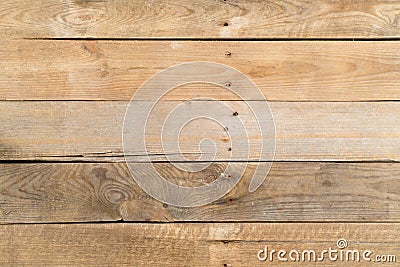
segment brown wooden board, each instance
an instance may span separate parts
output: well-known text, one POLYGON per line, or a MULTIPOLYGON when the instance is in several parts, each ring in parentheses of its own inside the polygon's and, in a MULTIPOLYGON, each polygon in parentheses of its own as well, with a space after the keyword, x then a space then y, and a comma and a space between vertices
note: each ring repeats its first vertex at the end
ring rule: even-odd
MULTIPOLYGON (((400 100, 400 55, 398 42, 379 42, 375 41, 355 42, 331 42, 323 41, 303 42, 215 41, 211 42, 197 41, 56 41, 29 40, 9 41, 3 40, 0 44, 0 100, 129 100, 141 85, 153 75, 166 68, 178 64, 194 61, 210 61, 224 64, 237 69, 254 81, 266 99, 272 101, 353 101, 400 100)), ((200 83, 169 93, 166 99, 183 100, 200 95, 226 100, 237 99, 226 90, 211 88, 200 83)), ((221 74, 221 86, 231 82, 231 88, 237 87, 232 77, 221 74)))
POLYGON ((296 266, 306 265, 311 266, 366 266, 370 265, 389 266, 396 266, 400 252, 400 228, 399 224, 315 223, 302 224, 294 223, 275 224, 271 223, 244 223, 170 224, 71 224, 49 225, 14 225, 2 226, 0 233, 0 264, 18 266, 24 265, 47 266, 108 266, 112 265, 125 266, 275 266, 289 265, 296 266), (299 252, 299 262, 280 262, 277 257, 278 250, 287 250, 285 257, 289 259, 289 252, 295 250, 299 252), (259 261, 257 255, 260 250, 265 250, 265 245, 270 250, 276 250, 272 260, 259 261), (311 250, 315 251, 317 259, 321 257, 322 250, 337 250, 332 255, 333 261, 326 252, 322 261, 313 261, 314 257, 307 258, 311 250), (383 257, 387 260, 397 260, 396 262, 376 262, 378 256, 380 261, 383 257), (367 254, 370 261, 362 259, 365 251, 372 252, 367 254), (340 246, 347 243, 347 247, 339 249, 337 243, 338 239, 340 246), (357 262, 357 256, 352 257, 353 253, 359 254, 361 259, 357 262))
MULTIPOLYGON (((0 164, 0 223, 85 222, 104 221, 160 221, 164 222, 181 221, 326 221, 366 222, 400 221, 400 182, 398 178, 400 174, 400 164, 386 163, 293 163, 274 163, 266 180, 256 192, 249 193, 248 186, 255 169, 256 163, 249 164, 243 177, 237 186, 227 195, 221 199, 208 205, 194 208, 181 208, 165 205, 153 199, 138 187, 124 163, 52 163, 30 164, 0 164)), ((183 172, 167 163, 156 163, 155 168, 171 182, 184 186, 200 186, 213 181, 226 169, 226 163, 214 163, 206 170, 196 173, 183 172)))
MULTIPOLYGON (((189 123, 180 133, 176 131, 166 132, 161 144, 161 130, 167 114, 181 102, 177 101, 161 101, 148 119, 145 133, 147 150, 143 151, 135 147, 130 150, 123 151, 122 142, 122 129, 127 102, 117 101, 2 101, 0 105, 0 120, 2 124, 0 131, 0 160, 95 161, 124 161, 124 151, 129 161, 144 161, 148 153, 152 161, 166 161, 165 154, 182 153, 194 161, 201 154, 213 153, 209 150, 200 151, 199 144, 203 138, 209 138, 215 142, 217 150, 215 161, 235 159, 244 161, 251 160, 260 160, 259 144, 264 139, 273 137, 260 135, 257 124, 250 123, 253 115, 243 101, 223 101, 238 113, 238 117, 231 113, 221 114, 236 127, 235 117, 240 118, 246 127, 246 134, 233 136, 241 142, 249 140, 250 151, 241 148, 229 150, 232 140, 222 126, 200 118, 189 123), (162 145, 175 143, 177 136, 182 137, 180 151, 171 149, 164 151, 162 145)), ((400 102, 271 102, 270 106, 274 119, 276 131, 276 147, 275 160, 280 161, 398 161, 400 148, 400 102)), ((200 105, 205 109, 215 106, 210 101, 203 101, 200 105)), ((128 124, 128 131, 137 129, 137 126, 128 124)), ((142 138, 140 131, 131 138, 142 138)), ((138 106, 146 104, 141 101, 133 103, 138 106)), ((260 100, 253 105, 264 105, 260 100)))
POLYGON ((209 1, 203 0, 144 1, 140 0, 130 1, 39 1, 7 0, 0 3, 0 37, 5 38, 173 38, 205 38, 210 39, 219 38, 383 38, 400 37, 400 24, 398 18, 400 4, 396 1, 385 0, 355 1, 336 1, 322 0, 314 1, 304 0, 300 1, 222 0, 209 1))

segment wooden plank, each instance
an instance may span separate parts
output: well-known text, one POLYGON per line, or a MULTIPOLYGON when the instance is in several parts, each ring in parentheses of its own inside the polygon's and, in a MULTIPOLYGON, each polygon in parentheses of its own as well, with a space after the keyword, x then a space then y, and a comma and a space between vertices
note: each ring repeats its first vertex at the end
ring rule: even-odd
MULTIPOLYGON (((154 74, 170 66, 192 61, 210 61, 225 64, 238 69, 254 81, 268 100, 277 101, 355 101, 378 100, 400 100, 400 56, 397 42, 245 42, 162 41, 36 41, 1 41, 0 48, 0 99, 5 100, 129 100, 139 87, 154 74)), ((221 88, 216 90, 200 84, 196 86, 187 87, 183 90, 170 92, 167 99, 180 100, 201 95, 227 100, 236 99, 228 91, 221 88)), ((224 86, 232 77, 221 76, 221 82, 224 86)))
MULTIPOLYGON (((400 102, 270 102, 276 129, 276 146, 275 161, 398 161, 400 148, 400 102)), ((127 102, 103 101, 25 101, 21 102, 4 101, 0 103, 0 120, 2 124, 0 131, 0 160, 101 161, 124 161, 121 135, 127 102)), ((147 151, 134 147, 124 151, 130 161, 142 162, 147 159, 147 154, 154 161, 166 161, 165 155, 183 154, 190 160, 196 160, 201 154, 210 155, 214 152, 213 148, 200 149, 199 144, 205 137, 214 141, 216 149, 215 160, 259 160, 261 140, 272 136, 261 136, 258 125, 254 124, 253 114, 242 101, 221 101, 238 112, 238 118, 245 124, 247 136, 237 131, 238 123, 232 113, 221 114, 221 118, 227 121, 229 131, 211 120, 203 119, 196 119, 189 123, 180 133, 167 131, 161 144, 161 130, 167 114, 181 102, 173 101, 161 101, 153 111, 147 122, 147 127, 145 132, 147 151), (249 141, 249 152, 244 148, 231 146, 231 139, 228 133, 234 133, 236 141, 245 142, 249 141), (176 143, 178 135, 181 147, 166 149, 167 145, 176 143)), ((204 110, 216 108, 212 101, 191 101, 191 106, 201 106, 204 110)), ((138 132, 132 136, 132 142, 140 140, 142 134, 138 132)), ((128 130, 136 131, 139 127, 129 127, 131 120, 128 119, 128 130)), ((263 102, 253 101, 253 105, 263 105, 263 102)), ((138 102, 134 105, 147 105, 146 102, 138 102)), ((271 160, 265 157, 260 160, 271 160)))
POLYGON ((302 224, 295 223, 283 224, 255 224, 243 223, 237 224, 229 223, 219 224, 212 223, 208 224, 78 224, 40 225, 17 225, 1 226, 0 237, 0 261, 1 265, 58 266, 109 266, 114 265, 125 266, 274 266, 284 264, 303 264, 315 266, 340 266, 347 264, 354 266, 367 266, 378 262, 369 262, 361 257, 366 249, 372 252, 365 259, 375 260, 378 255, 393 255, 396 262, 379 263, 379 266, 395 266, 399 256, 400 237, 399 224, 346 224, 342 223, 326 224, 322 223, 302 224), (320 258, 322 250, 335 250, 331 257, 338 260, 331 260, 327 253, 321 261, 315 262, 305 254, 304 261, 300 255, 299 262, 280 262, 275 253, 273 261, 260 262, 257 257, 258 250, 265 249, 265 245, 277 251, 283 249, 288 251, 295 250, 302 255, 305 250, 314 250, 320 258), (340 250, 336 244, 341 237, 347 241, 348 246, 340 250), (359 262, 351 257, 348 251, 361 254, 359 262), (343 255, 342 260, 339 255, 343 255))
MULTIPOLYGON (((256 192, 249 193, 248 186, 256 167, 256 163, 250 163, 238 185, 226 196, 208 205, 194 208, 181 208, 163 205, 150 197, 137 186, 124 163, 52 163, 30 164, 0 164, 0 223, 88 222, 101 221, 152 221, 157 222, 190 221, 318 221, 400 222, 400 164, 388 163, 293 163, 274 163, 266 180, 256 192)), ((196 173, 184 172, 167 163, 156 163, 155 168, 171 182, 185 186, 201 186, 214 180, 226 169, 226 163, 213 163, 206 170, 196 173)))
POLYGON ((0 8, 0 37, 5 38, 361 38, 400 37, 400 24, 397 16, 400 9, 400 4, 395 1, 385 0, 356 1, 350 2, 344 0, 336 1, 323 0, 313 1, 279 1, 243 0, 209 1, 204 0, 142 1, 54 1, 48 0, 37 2, 17 0, 2 1, 0 8))

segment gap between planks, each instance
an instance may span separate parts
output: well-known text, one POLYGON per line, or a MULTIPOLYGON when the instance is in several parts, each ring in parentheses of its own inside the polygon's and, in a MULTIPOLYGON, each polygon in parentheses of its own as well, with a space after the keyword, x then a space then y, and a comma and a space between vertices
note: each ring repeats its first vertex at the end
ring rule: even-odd
POLYGON ((388 41, 388 42, 393 41, 395 42, 400 41, 400 37, 396 37, 376 38, 372 37, 368 38, 260 38, 229 38, 225 39, 211 38, 184 38, 174 37, 164 38, 160 37, 150 38, 92 38, 88 37, 66 38, 54 38, 49 37, 45 38, 21 38, 17 40, 38 41, 122 41, 163 41, 193 41, 216 42, 236 42, 243 41, 250 42, 254 41, 269 42, 298 42, 311 41, 342 42, 351 42, 388 41))

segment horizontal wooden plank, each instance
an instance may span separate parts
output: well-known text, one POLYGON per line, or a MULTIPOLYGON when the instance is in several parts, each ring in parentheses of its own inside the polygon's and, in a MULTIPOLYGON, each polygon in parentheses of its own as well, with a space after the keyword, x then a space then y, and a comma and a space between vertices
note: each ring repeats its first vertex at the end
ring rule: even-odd
POLYGON ((18 0, 14 1, 9 0, 1 2, 0 9, 0 37, 5 38, 357 38, 400 37, 400 24, 397 18, 400 7, 399 2, 387 0, 380 1, 376 0, 348 2, 344 0, 336 1, 323 0, 313 1, 306 0, 296 1, 227 0, 221 1, 191 0, 155 1, 54 1, 48 0, 36 2, 18 0))
MULTIPOLYGON (((86 222, 101 221, 148 221, 161 222, 184 221, 339 221, 381 222, 383 221, 400 222, 400 164, 388 163, 274 163, 268 177, 257 191, 249 193, 248 186, 257 165, 253 163, 248 164, 244 175, 237 186, 224 197, 208 205, 192 208, 182 208, 164 205, 150 197, 137 186, 124 163, 52 163, 30 164, 0 164, 0 223, 86 222)), ((206 169, 197 173, 184 172, 167 163, 156 163, 155 168, 171 182, 184 186, 200 186, 215 180, 226 168, 227 163, 213 163, 206 169)))
MULTIPOLYGON (((176 114, 176 120, 183 120, 185 116, 200 107, 204 110, 213 110, 220 115, 217 119, 226 121, 225 128, 211 120, 199 118, 190 122, 179 133, 180 127, 165 132, 161 143, 161 130, 167 115, 182 102, 176 101, 160 101, 149 117, 145 134, 147 151, 137 146, 123 150, 122 137, 123 123, 127 102, 109 101, 100 102, 94 101, 24 101, 20 102, 2 101, 0 105, 0 120, 2 124, 0 131, 0 160, 103 161, 124 161, 124 151, 129 161, 141 162, 147 160, 147 155, 154 161, 166 161, 166 155, 182 154, 189 160, 196 160, 200 155, 211 156, 215 161, 236 160, 260 160, 260 145, 263 139, 271 139, 273 136, 262 136, 251 112, 243 101, 221 101, 237 112, 238 117, 229 112, 216 110, 213 101, 192 101, 188 103, 189 110, 184 114, 176 114), (205 137, 214 141, 216 154, 214 158, 214 147, 198 147, 205 137), (249 142, 249 149, 232 144, 232 140, 241 143, 249 142), (243 122, 247 133, 240 132, 239 126, 243 122), (180 146, 172 147, 178 140, 180 146)), ((272 102, 270 105, 276 128, 276 146, 275 161, 398 161, 400 148, 400 102, 272 102)), ((137 126, 131 125, 132 119, 127 119, 127 128, 130 133, 130 142, 140 142, 142 134, 137 126)), ((259 101, 252 101, 253 105, 264 105, 259 101)), ((135 105, 147 105, 147 102, 136 102, 135 105)), ((262 156, 261 160, 271 160, 262 156)))
MULTIPOLYGON (((2 41, 0 46, 0 100, 129 100, 136 91, 149 77, 170 66, 191 61, 212 61, 228 65, 237 69, 254 81, 268 100, 277 101, 355 101, 378 100, 400 100, 400 56, 398 42, 217 42, 191 41, 25 41, 2 41)), ((236 97, 223 88, 213 89, 200 84, 180 90, 172 91, 165 99, 180 100, 198 96, 207 96, 225 100, 232 100, 236 97)), ((231 82, 231 87, 237 86, 231 77, 221 74, 221 86, 231 82)), ((28 0, 23 4, 32 5, 28 0)))
POLYGON ((217 224, 108 224, 12 225, 0 227, 0 261, 1 265, 58 266, 116 266, 272 266, 294 264, 318 266, 340 266, 347 264, 354 266, 364 266, 376 264, 380 266, 395 266, 399 256, 400 237, 399 224, 346 224, 342 223, 328 224, 315 223, 309 224, 253 224, 245 223, 235 224, 231 223, 217 224), (270 250, 276 250, 272 260, 260 261, 257 256, 259 250, 265 250, 265 246, 270 250), (278 250, 286 250, 289 262, 279 261, 277 256, 278 250), (298 263, 291 261, 288 254, 291 250, 295 250, 300 254, 298 263), (306 250, 315 252, 320 261, 309 260, 306 250), (339 249, 336 241, 343 238, 347 243, 347 247, 339 249), (381 256, 390 256, 391 262, 374 262, 381 256), (352 253, 360 254, 360 261, 353 260, 352 253), (326 253, 321 257, 322 250, 334 250, 330 256, 326 253), (363 254, 367 250, 372 253, 363 254))

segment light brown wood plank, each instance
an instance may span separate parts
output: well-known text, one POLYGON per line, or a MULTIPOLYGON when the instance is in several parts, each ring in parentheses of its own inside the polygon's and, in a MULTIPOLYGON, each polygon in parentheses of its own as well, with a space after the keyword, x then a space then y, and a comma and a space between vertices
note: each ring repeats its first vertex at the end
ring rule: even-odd
MULTIPOLYGON (((268 100, 279 101, 355 101, 378 100, 400 100, 400 55, 397 42, 245 42, 159 41, 34 41, 19 40, 0 42, 0 100, 129 100, 136 91, 149 77, 170 66, 191 61, 210 61, 225 64, 238 69, 254 81, 268 100)), ((227 100, 236 99, 225 89, 211 89, 203 85, 199 84, 191 88, 171 92, 166 99, 180 100, 201 95, 227 100)), ((221 85, 225 85, 232 78, 221 75, 221 85)))
MULTIPOLYGON (((276 129, 276 146, 275 161, 398 161, 400 148, 400 102, 270 102, 276 129)), ((127 102, 103 101, 25 101, 21 102, 4 101, 0 103, 0 120, 2 124, 0 131, 0 159, 5 160, 124 161, 122 143, 122 135, 123 123, 127 102)), ((170 148, 164 151, 161 141, 161 128, 168 113, 181 102, 161 101, 147 122, 146 135, 147 152, 135 147, 124 152, 130 161, 145 161, 147 153, 152 161, 166 161, 165 155, 182 153, 190 160, 196 160, 201 154, 207 155, 214 152, 208 149, 200 151, 199 142, 205 138, 213 140, 216 146, 215 160, 260 160, 259 148, 262 138, 272 138, 268 136, 261 136, 257 125, 249 123, 253 120, 252 114, 243 101, 226 101, 222 102, 238 112, 238 118, 246 124, 247 135, 238 134, 236 139, 243 143, 249 141, 250 151, 232 146, 232 151, 229 150, 232 141, 224 128, 211 120, 197 119, 189 123, 179 134, 180 149, 170 148)), ((232 113, 223 113, 221 118, 225 119, 230 127, 230 133, 235 133, 238 123, 232 113)), ((163 145, 175 143, 178 133, 166 131, 163 141, 163 145)), ((205 110, 216 106, 209 101, 201 101, 201 107, 205 110)), ((140 137, 140 132, 132 136, 132 141, 140 137)), ((133 125, 127 129, 134 131, 138 128, 133 125)), ((255 101, 253 105, 261 105, 264 103, 255 101)), ((141 105, 146 103, 137 101, 136 105, 141 105)))
MULTIPOLYGON (((249 164, 244 175, 237 186, 223 198, 208 205, 194 208, 180 208, 172 206, 166 206, 150 197, 137 186, 124 163, 52 163, 30 164, 0 164, 0 223, 86 222, 123 220, 128 221, 150 221, 161 222, 184 221, 311 221, 381 222, 383 221, 400 222, 400 164, 388 163, 274 163, 268 177, 257 191, 249 193, 248 186, 256 166, 254 163, 249 164)), ((168 177, 171 182, 185 186, 198 186, 209 183, 218 177, 226 169, 226 163, 213 163, 206 170, 196 173, 183 172, 167 163, 158 163, 154 165, 164 177, 168 177)))
POLYGON ((269 266, 293 264, 297 265, 340 266, 347 264, 354 266, 364 266, 378 264, 362 260, 358 262, 346 262, 346 251, 357 251, 361 253, 366 250, 371 250, 370 259, 374 259, 378 255, 396 255, 396 262, 379 263, 379 266, 395 266, 399 260, 400 232, 400 224, 346 224, 342 223, 326 224, 317 223, 307 224, 255 224, 243 223, 237 224, 229 223, 219 224, 211 223, 209 224, 100 224, 52 225, 17 225, 1 226, 0 237, 0 264, 10 266, 19 265, 40 266, 108 266, 112 265, 125 266, 269 266), (256 253, 267 245, 270 249, 296 250, 301 253, 305 250, 313 250, 320 255, 322 250, 330 248, 344 252, 343 260, 331 261, 326 253, 324 260, 319 262, 308 261, 294 262, 279 262, 275 254, 274 261, 259 262, 256 253), (345 238, 349 246, 342 250, 337 248, 336 241, 340 238, 345 238))
POLYGON ((8 0, 1 3, 0 8, 0 37, 5 38, 357 38, 400 37, 400 24, 397 18, 400 7, 399 2, 387 0, 356 1, 350 2, 344 0, 336 1, 323 0, 313 1, 306 0, 298 1, 291 0, 287 1, 235 0, 217 1, 191 0, 155 1, 53 1, 49 0, 37 2, 19 0, 15 1, 8 0))

